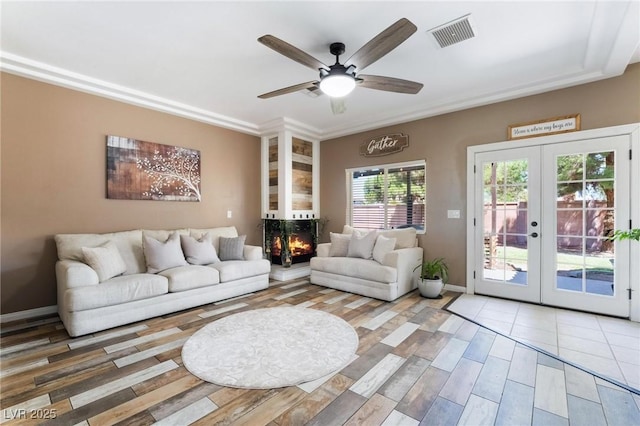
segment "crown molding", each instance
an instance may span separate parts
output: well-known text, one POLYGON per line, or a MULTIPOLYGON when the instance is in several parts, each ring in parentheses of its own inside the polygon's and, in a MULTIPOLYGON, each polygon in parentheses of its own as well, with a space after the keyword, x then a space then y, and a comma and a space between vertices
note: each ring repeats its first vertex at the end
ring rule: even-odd
POLYGON ((290 131, 295 135, 310 141, 320 141, 324 134, 318 129, 296 120, 286 117, 280 117, 262 124, 259 128, 260 132, 263 136, 276 133, 282 130, 286 130, 290 131))
POLYGON ((511 87, 499 92, 477 93, 474 97, 470 94, 464 99, 452 99, 433 106, 425 106, 407 110, 398 111, 392 116, 387 115, 376 117, 372 117, 359 123, 352 124, 347 127, 336 127, 324 130, 321 135, 323 140, 327 140, 414 121, 459 111, 534 95, 592 82, 622 74, 625 70, 618 68, 608 75, 598 69, 592 72, 586 71, 579 71, 560 76, 556 76, 525 85, 511 87))
POLYGON ((49 65, 5 52, 0 51, 0 70, 5 72, 103 97, 146 108, 159 111, 247 134, 260 136, 259 128, 255 124, 239 120, 209 111, 129 88, 49 65))

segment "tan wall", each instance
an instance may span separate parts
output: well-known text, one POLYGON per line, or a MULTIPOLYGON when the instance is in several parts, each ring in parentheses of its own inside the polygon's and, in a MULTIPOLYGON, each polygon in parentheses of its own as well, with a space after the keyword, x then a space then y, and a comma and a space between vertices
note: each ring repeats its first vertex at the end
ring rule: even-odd
POLYGON ((467 146, 505 141, 507 125, 577 113, 581 114, 583 130, 640 122, 640 64, 633 64, 622 76, 593 83, 448 114, 325 141, 321 142, 321 216, 330 219, 324 238, 329 232, 340 232, 345 221, 345 169, 363 166, 426 159, 427 169, 427 213, 426 234, 419 237, 419 243, 425 250, 425 258, 445 257, 450 265, 450 284, 465 285, 466 257, 466 150, 467 146), (403 133, 409 136, 410 146, 400 153, 376 158, 366 158, 359 155, 360 142, 388 133, 403 133), (447 209, 461 209, 462 219, 447 219, 447 209))
POLYGON ((260 145, 259 138, 150 110, 7 74, 1 74, 1 116, 2 132, 1 183, 1 310, 2 314, 57 304, 54 265, 57 258, 53 235, 57 233, 94 233, 142 228, 206 227, 235 225, 240 233, 247 233, 247 243, 260 245, 261 237, 257 226, 260 221, 260 145), (202 170, 202 202, 127 201, 106 199, 106 138, 110 134, 200 150, 202 170), (227 219, 226 210, 233 210, 233 219, 227 219))
MULTIPOLYGON (((241 233, 247 233, 249 243, 259 244, 260 198, 260 144, 258 138, 236 132, 3 73, 1 77, 1 252, 0 313, 8 313, 56 304, 54 267, 56 253, 53 235, 57 233, 105 232, 139 228, 168 228, 236 225, 241 233), (108 200, 105 195, 106 134, 112 134, 201 150, 202 167, 202 203, 108 200), (233 210, 233 219, 226 219, 227 209, 233 210)), ((446 219, 446 209, 459 209, 466 214, 466 146, 503 141, 509 124, 575 113, 581 113, 583 130, 640 121, 640 64, 634 64, 623 76, 590 84, 417 121, 327 141, 321 142, 321 214, 330 219, 327 231, 340 232, 345 219, 345 168, 426 158, 427 164, 428 205, 426 235, 420 237, 420 245, 425 248, 427 257, 445 256, 451 265, 451 283, 464 285, 466 231, 463 220, 446 219), (392 131, 410 135, 410 147, 401 153, 375 159, 360 158, 358 151, 360 141, 392 131)))

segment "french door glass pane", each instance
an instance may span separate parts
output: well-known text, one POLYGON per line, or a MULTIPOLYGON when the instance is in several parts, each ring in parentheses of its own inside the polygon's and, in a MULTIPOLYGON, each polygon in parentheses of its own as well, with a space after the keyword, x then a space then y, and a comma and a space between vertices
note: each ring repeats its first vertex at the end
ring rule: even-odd
POLYGON ((528 193, 528 160, 520 159, 483 164, 483 196, 484 202, 482 223, 484 239, 484 258, 483 279, 517 285, 527 285, 528 258, 527 239, 528 193))
POLYGON ((613 151, 593 153, 575 154, 556 157, 556 169, 558 177, 556 207, 557 234, 556 253, 556 289, 609 296, 614 296, 614 244, 606 237, 615 226, 614 209, 615 205, 614 186, 615 160, 613 151))
POLYGON ((591 153, 586 156, 586 179, 613 179, 614 175, 614 151, 608 151, 610 152, 591 153))
POLYGON ((580 153, 576 155, 566 155, 557 157, 557 182, 577 181, 575 180, 582 181, 583 177, 583 157, 580 153))
POLYGON ((558 209, 557 214, 557 236, 571 236, 575 235, 580 236, 584 235, 584 211, 575 209, 558 209))

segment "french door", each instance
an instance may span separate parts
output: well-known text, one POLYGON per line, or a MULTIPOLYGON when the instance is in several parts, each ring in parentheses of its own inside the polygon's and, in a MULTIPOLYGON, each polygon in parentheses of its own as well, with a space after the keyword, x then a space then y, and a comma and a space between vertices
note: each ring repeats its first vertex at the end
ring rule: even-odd
POLYGON ((629 156, 630 142, 628 136, 614 136, 594 139, 475 153, 475 222, 474 249, 475 293, 489 295, 625 317, 629 316, 629 244, 609 241, 608 237, 614 229, 627 229, 630 211, 630 165, 629 156))

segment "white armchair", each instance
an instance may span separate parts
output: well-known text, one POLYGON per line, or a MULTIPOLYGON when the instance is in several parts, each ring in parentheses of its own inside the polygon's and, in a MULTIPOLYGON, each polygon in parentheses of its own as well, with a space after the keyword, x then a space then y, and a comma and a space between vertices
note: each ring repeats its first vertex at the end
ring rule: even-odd
MULTIPOLYGON (((310 283, 388 301, 394 300, 416 288, 419 271, 413 270, 422 263, 423 255, 423 249, 416 244, 416 230, 411 228, 401 230, 379 231, 379 234, 388 237, 397 238, 396 247, 384 255, 381 262, 371 259, 366 259, 355 257, 331 256, 331 243, 319 244, 317 248, 317 256, 311 259, 310 283)), ((353 228, 346 226, 343 233, 348 234, 353 233, 353 228)))

